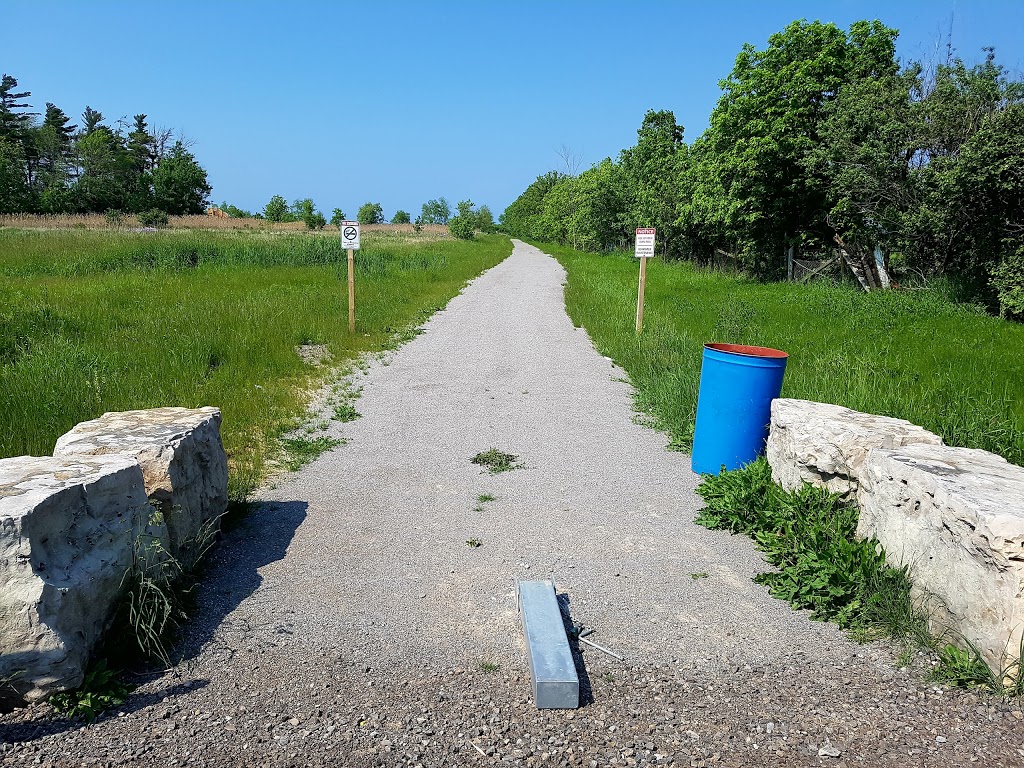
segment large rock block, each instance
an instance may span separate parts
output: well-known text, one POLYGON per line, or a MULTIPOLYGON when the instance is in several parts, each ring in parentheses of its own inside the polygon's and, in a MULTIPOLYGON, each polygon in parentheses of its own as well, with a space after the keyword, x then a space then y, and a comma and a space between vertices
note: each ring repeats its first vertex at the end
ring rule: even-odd
POLYGON ((934 631, 953 630, 952 640, 960 634, 976 646, 993 669, 998 670, 1004 659, 1019 655, 1024 613, 1024 469, 986 451, 918 444, 894 450, 873 449, 867 457, 857 498, 861 508, 857 536, 876 538, 885 549, 889 562, 909 566, 917 593, 936 599, 930 600, 934 631))
POLYGON ((211 407, 196 409, 167 407, 145 410, 107 413, 96 419, 81 423, 57 440, 54 456, 123 454, 138 460, 144 474, 146 493, 165 519, 168 535, 168 551, 178 560, 188 564, 195 557, 217 520, 227 509, 227 462, 220 436, 221 411, 211 407))
POLYGON ((0 681, 0 701, 40 700, 51 692, 80 686, 91 653, 114 615, 132 563, 133 545, 139 526, 144 526, 149 510, 141 468, 132 457, 116 456, 47 458, 21 457, 0 460, 0 681))
POLYGON ((871 448, 896 448, 911 444, 942 445, 941 437, 904 420, 862 413, 841 406, 794 399, 775 399, 771 406, 771 424, 766 450, 766 457, 772 469, 772 479, 788 490, 797 490, 806 482, 851 499, 856 495, 864 462, 871 448))

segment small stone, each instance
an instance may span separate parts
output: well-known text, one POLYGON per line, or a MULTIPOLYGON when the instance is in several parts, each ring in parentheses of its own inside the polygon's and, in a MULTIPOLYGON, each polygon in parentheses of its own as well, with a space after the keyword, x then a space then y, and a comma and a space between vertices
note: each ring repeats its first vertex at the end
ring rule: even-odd
POLYGON ((946 743, 947 742, 947 738, 943 736, 936 736, 936 742, 940 744, 946 743))
POLYGON ((837 758, 842 754, 841 750, 827 742, 827 743, 818 749, 818 757, 830 757, 837 758))

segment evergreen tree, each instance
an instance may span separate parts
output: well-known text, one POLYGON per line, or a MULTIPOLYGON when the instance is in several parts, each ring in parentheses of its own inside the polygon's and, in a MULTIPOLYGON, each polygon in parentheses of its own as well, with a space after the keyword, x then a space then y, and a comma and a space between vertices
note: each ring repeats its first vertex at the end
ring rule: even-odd
POLYGON ((207 181, 207 173, 179 139, 173 146, 169 154, 160 161, 153 173, 153 188, 156 207, 172 215, 202 214, 206 209, 209 194, 212 190, 207 181))

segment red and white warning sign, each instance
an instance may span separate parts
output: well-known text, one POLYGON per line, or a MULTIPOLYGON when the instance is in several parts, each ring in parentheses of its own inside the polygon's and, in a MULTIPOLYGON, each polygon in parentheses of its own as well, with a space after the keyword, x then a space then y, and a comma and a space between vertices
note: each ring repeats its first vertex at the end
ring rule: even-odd
POLYGON ((640 258, 652 258, 655 254, 655 244, 656 228, 636 228, 635 251, 635 257, 640 258))

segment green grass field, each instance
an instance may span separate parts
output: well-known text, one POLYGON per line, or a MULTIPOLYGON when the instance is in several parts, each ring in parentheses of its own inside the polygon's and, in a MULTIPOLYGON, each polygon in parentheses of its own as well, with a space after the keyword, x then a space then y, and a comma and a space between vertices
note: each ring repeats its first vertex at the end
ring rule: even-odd
POLYGON ((629 254, 594 255, 543 244, 568 269, 567 306, 574 323, 585 327, 601 352, 617 361, 629 374, 638 391, 638 405, 671 434, 677 447, 688 447, 692 438, 703 344, 714 341, 776 347, 790 354, 782 395, 843 405, 857 410, 907 419, 940 434, 948 443, 993 451, 1018 464, 1024 464, 1024 326, 988 316, 976 308, 951 303, 939 290, 865 294, 849 286, 824 283, 801 285, 784 283, 766 284, 658 259, 649 261, 643 335, 639 341, 634 331, 639 262, 629 254))
POLYGON ((301 344, 326 344, 336 361, 394 345, 403 332, 446 304, 468 280, 507 257, 512 247, 506 238, 491 235, 472 242, 366 236, 356 258, 357 334, 348 335, 344 256, 336 234, 171 231, 143 233, 74 230, 36 231, 0 228, 0 456, 49 454, 57 437, 79 422, 109 411, 172 405, 221 407, 223 437, 232 465, 230 492, 235 499, 244 498, 258 482, 276 448, 275 438, 297 423, 312 388, 325 374, 302 361, 294 349, 301 344))

